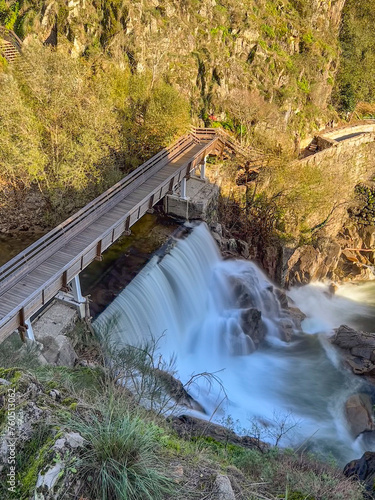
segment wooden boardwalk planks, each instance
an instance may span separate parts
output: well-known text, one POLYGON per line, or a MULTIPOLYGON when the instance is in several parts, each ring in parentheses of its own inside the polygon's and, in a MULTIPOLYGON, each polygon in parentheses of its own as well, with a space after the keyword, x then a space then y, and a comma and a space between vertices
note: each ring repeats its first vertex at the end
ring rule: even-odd
POLYGON ((24 308, 29 315, 36 313, 41 304, 39 295, 44 296, 44 290, 49 294, 60 289, 64 280, 63 275, 71 278, 94 260, 104 241, 106 248, 121 235, 128 226, 134 224, 145 212, 150 205, 156 203, 168 190, 171 179, 178 180, 189 173, 189 165, 194 165, 210 151, 217 139, 215 131, 210 131, 199 144, 192 134, 183 137, 172 146, 158 154, 110 189, 30 247, 0 269, 0 341, 11 333, 9 324, 14 328, 15 316, 20 317, 19 311, 24 308))

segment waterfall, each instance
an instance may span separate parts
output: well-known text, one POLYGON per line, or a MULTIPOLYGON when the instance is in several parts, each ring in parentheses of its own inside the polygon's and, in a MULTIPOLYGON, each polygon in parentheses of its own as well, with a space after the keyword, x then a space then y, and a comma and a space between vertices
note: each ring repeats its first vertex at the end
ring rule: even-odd
POLYGON ((111 339, 119 348, 126 344, 138 345, 151 338, 159 340, 160 353, 166 359, 173 357, 179 378, 185 383, 194 374, 205 372, 215 373, 221 380, 228 397, 226 401, 219 387, 212 387, 203 380, 190 388, 190 393, 206 410, 208 417, 220 423, 230 422, 237 431, 251 432, 254 426, 261 422, 265 429, 264 439, 272 441, 270 429, 275 429, 282 419, 291 418, 296 424, 289 436, 285 436, 280 444, 310 443, 312 449, 333 453, 340 461, 347 461, 362 452, 360 439, 355 441, 350 437, 344 418, 344 403, 349 395, 363 388, 363 382, 342 368, 338 355, 327 339, 333 327, 341 325, 340 313, 344 310, 350 316, 345 297, 328 297, 322 287, 308 287, 292 290, 291 295, 299 307, 309 316, 304 323, 305 332, 297 332, 292 342, 283 342, 280 325, 285 321, 287 313, 281 308, 273 287, 261 270, 254 263, 243 260, 223 260, 206 225, 202 223, 194 228, 186 238, 178 240, 172 250, 162 258, 155 256, 97 319, 93 327, 102 332, 110 325, 111 339), (252 328, 266 337, 259 349, 255 350, 256 335, 248 336, 246 319, 254 311, 261 311, 261 316, 252 328))

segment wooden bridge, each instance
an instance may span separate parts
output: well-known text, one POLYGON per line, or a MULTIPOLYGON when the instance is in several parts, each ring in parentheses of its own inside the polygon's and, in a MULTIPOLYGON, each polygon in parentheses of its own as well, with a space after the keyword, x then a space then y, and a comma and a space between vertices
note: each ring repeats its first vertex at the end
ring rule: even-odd
POLYGON ((30 318, 61 290, 65 291, 72 289, 76 302, 83 302, 79 285, 79 273, 93 261, 101 258, 102 253, 163 197, 180 185, 182 198, 186 193, 186 179, 201 165, 201 176, 204 177, 205 159, 208 154, 232 154, 247 155, 245 151, 224 132, 217 129, 192 129, 191 132, 181 138, 171 146, 163 150, 47 234, 12 259, 0 268, 0 342, 18 328, 22 336, 32 337, 30 318))

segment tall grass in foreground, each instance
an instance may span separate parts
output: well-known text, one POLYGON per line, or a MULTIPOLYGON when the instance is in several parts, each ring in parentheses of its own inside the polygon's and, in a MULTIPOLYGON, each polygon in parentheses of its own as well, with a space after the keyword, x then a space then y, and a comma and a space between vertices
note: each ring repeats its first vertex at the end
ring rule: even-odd
POLYGON ((122 415, 112 410, 105 410, 100 415, 94 414, 71 421, 71 428, 80 433, 86 442, 85 450, 81 455, 77 469, 79 475, 84 484, 84 491, 92 498, 100 500, 161 500, 173 492, 173 483, 161 472, 161 462, 156 453, 159 447, 160 429, 154 425, 148 423, 137 416, 133 416, 128 413, 122 415))

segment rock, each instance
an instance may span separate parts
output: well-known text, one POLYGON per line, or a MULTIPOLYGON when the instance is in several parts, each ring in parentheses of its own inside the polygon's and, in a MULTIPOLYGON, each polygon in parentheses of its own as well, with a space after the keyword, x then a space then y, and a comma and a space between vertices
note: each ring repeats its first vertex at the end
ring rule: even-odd
POLYGON ((237 253, 237 241, 234 239, 232 238, 228 240, 227 245, 227 249, 228 251, 233 253, 237 253))
POLYGON ((290 257, 287 263, 287 269, 285 273, 285 282, 287 286, 291 286, 301 284, 307 284, 312 281, 318 280, 322 280, 331 275, 336 269, 338 265, 341 253, 341 246, 334 240, 326 238, 320 238, 315 247, 312 245, 305 245, 297 248, 290 257))
POLYGON ((0 385, 4 385, 8 386, 11 385, 11 381, 10 383, 9 381, 2 378, 0 378, 0 385))
POLYGON ((281 307, 284 309, 288 309, 289 307, 289 303, 288 298, 285 292, 285 291, 282 290, 278 288, 275 288, 274 292, 279 302, 281 307))
POLYGON ((232 444, 244 447, 244 448, 266 450, 269 448, 267 444, 255 438, 248 436, 239 436, 229 429, 220 425, 188 415, 181 415, 177 417, 171 417, 168 419, 174 429, 181 438, 188 439, 202 437, 209 437, 220 443, 228 444, 232 444))
POLYGON ((363 481, 368 492, 373 493, 373 487, 375 479, 375 452, 365 452, 363 456, 359 460, 354 460, 347 464, 344 469, 343 472, 346 477, 351 478, 355 480, 363 481))
POLYGON ((49 394, 53 400, 57 401, 61 399, 61 396, 59 391, 55 389, 54 389, 52 390, 51 390, 49 394))
POLYGON ((234 276, 230 276, 228 281, 232 289, 232 295, 234 298, 234 307, 241 309, 255 308, 256 302, 253 292, 247 283, 243 280, 239 278, 234 276))
POLYGON ((375 335, 373 334, 354 330, 346 325, 342 325, 337 329, 335 330, 335 334, 330 338, 331 342, 343 351, 347 363, 354 373, 358 375, 375 376, 375 335))
POLYGON ((184 477, 184 469, 182 465, 180 464, 176 464, 178 465, 172 466, 170 471, 175 483, 179 484, 180 483, 183 481, 184 477))
POLYGON ((215 480, 214 485, 214 490, 216 494, 216 499, 219 500, 235 500, 235 496, 232 487, 231 483, 228 477, 224 475, 220 474, 218 474, 215 480))
POLYGON ((205 414, 206 413, 203 407, 195 400, 189 395, 181 381, 175 378, 171 374, 166 371, 155 368, 152 372, 161 384, 166 393, 172 397, 177 404, 182 405, 194 410, 199 411, 205 414))
POLYGON ((71 432, 70 433, 66 433, 63 437, 57 440, 56 441, 53 447, 54 451, 61 451, 66 448, 74 449, 82 447, 84 444, 84 439, 79 433, 71 432))
POLYGON ((355 438, 363 432, 375 430, 375 427, 372 412, 372 405, 371 398, 366 394, 354 394, 348 398, 345 404, 345 412, 352 436, 355 438))
POLYGON ((242 240, 237 240, 237 249, 239 253, 243 258, 248 259, 250 255, 249 244, 246 242, 242 240))
POLYGON ((219 223, 214 223, 210 225, 210 228, 212 233, 215 233, 221 237, 223 236, 223 232, 222 225, 219 223))
POLYGON ((226 242, 218 233, 214 232, 213 231, 212 236, 213 238, 216 242, 219 248, 220 249, 222 250, 226 248, 227 243, 226 242))
POLYGON ((77 358, 76 354, 69 339, 64 335, 60 335, 54 336, 46 334, 38 339, 41 344, 43 344, 43 348, 42 353, 47 362, 52 365, 73 367, 75 365, 77 358))
POLYGON ((40 493, 44 490, 47 490, 46 493, 52 490, 57 482, 60 476, 60 472, 63 470, 63 466, 61 462, 58 462, 43 475, 39 473, 37 481, 36 489, 40 491, 37 492, 40 493))
POLYGON ((253 341, 256 347, 264 340, 266 332, 266 328, 262 320, 262 315, 260 311, 254 308, 249 308, 241 311, 240 318, 240 324, 242 329, 244 333, 250 337, 253 341))
POLYGON ((282 318, 279 322, 279 330, 281 339, 285 342, 290 342, 292 339, 293 335, 295 332, 295 325, 292 319, 290 318, 282 318))

